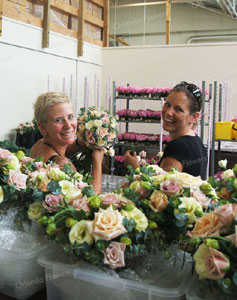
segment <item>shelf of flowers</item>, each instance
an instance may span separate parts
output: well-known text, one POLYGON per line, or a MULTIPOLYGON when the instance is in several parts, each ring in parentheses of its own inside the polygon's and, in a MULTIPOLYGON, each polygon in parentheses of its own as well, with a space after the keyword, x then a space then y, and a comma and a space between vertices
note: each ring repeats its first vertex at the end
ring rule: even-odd
POLYGON ((116 89, 117 95, 116 99, 135 99, 140 99, 159 100, 159 99, 167 97, 172 88, 171 87, 165 88, 160 88, 156 87, 150 88, 146 87, 128 86, 119 85, 116 89))
POLYGON ((119 121, 122 122, 122 121, 137 122, 150 122, 159 123, 161 118, 161 111, 156 111, 148 109, 144 110, 139 110, 121 109, 123 110, 118 110, 117 109, 116 114, 119 118, 119 121))
MULTIPOLYGON (((126 133, 122 133, 118 134, 116 143, 114 144, 117 146, 125 146, 126 144, 132 146, 130 145, 143 146, 147 146, 158 147, 160 143, 160 135, 158 134, 137 133, 134 132, 124 132, 126 133)), ((162 144, 166 144, 169 142, 170 138, 169 136, 163 135, 162 138, 162 144)))

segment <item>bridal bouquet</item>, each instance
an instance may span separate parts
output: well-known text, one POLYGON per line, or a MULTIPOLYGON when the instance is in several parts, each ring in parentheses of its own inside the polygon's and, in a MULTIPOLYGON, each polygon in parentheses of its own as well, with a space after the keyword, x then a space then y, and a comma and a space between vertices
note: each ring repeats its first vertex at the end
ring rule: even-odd
POLYGON ((83 172, 84 175, 89 172, 91 168, 92 160, 92 152, 93 148, 103 148, 106 154, 110 156, 114 156, 113 142, 117 135, 117 123, 116 118, 107 111, 103 110, 98 110, 94 107, 90 107, 88 108, 81 108, 78 117, 78 131, 77 135, 78 139, 84 141, 86 148, 73 162, 79 171, 83 172))

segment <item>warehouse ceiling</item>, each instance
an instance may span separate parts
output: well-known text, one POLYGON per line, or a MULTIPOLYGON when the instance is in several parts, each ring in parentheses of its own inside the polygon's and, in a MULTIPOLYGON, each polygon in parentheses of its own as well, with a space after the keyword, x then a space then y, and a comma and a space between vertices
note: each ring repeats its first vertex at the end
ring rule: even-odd
MULTIPOLYGON (((197 6, 211 11, 229 16, 233 18, 237 18, 237 0, 170 0, 172 4, 173 3, 188 3, 188 4, 197 6)), ((112 7, 128 7, 143 6, 154 5, 158 5, 165 2, 165 0, 156 1, 154 0, 139 0, 129 1, 111 0, 112 7)))

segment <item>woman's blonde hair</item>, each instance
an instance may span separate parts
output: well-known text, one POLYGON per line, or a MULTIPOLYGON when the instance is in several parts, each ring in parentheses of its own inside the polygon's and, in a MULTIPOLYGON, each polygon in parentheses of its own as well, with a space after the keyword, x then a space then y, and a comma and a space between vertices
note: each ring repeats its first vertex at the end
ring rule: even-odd
POLYGON ((55 105, 59 103, 70 103, 69 97, 65 94, 60 92, 49 92, 39 95, 34 105, 34 117, 37 123, 46 123, 47 121, 47 109, 50 107, 55 105))

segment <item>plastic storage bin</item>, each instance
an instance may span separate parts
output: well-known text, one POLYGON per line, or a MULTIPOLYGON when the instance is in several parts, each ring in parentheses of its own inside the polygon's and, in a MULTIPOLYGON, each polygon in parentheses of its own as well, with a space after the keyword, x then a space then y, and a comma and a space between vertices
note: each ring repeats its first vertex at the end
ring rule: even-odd
POLYGON ((221 122, 217 122, 215 125, 215 137, 216 141, 217 139, 232 140, 233 138, 233 131, 232 126, 236 123, 232 122, 223 121, 221 122))
MULTIPOLYGON (((62 253, 51 252, 39 256, 38 261, 40 265, 45 267, 47 294, 47 300, 80 300, 84 299, 89 300, 154 300, 177 300, 182 298, 190 281, 191 269, 191 262, 185 272, 179 277, 179 280, 173 280, 177 274, 177 270, 166 268, 162 261, 159 268, 155 267, 155 273, 161 278, 152 284, 133 280, 120 278, 115 271, 105 268, 97 268, 84 262, 78 262, 73 264, 69 261, 69 257, 62 253), (102 272, 106 269, 107 273, 102 272)), ((148 272, 147 276, 154 281, 154 276, 150 276, 148 272)), ((127 272, 126 268, 123 272, 127 272)), ((158 255, 157 260, 160 260, 158 255)), ((126 277, 131 278, 130 275, 126 277)))
POLYGON ((24 253, 20 253, 12 251, 7 250, 0 248, 0 292, 14 298, 23 300, 28 298, 39 291, 45 287, 45 283, 44 268, 37 264, 37 258, 40 253, 48 247, 45 245, 37 249, 39 250, 24 253))
POLYGON ((207 290, 203 291, 201 290, 199 285, 198 276, 196 275, 194 275, 192 281, 187 290, 186 295, 186 300, 234 300, 234 298, 227 295, 226 296, 222 294, 217 290, 213 290, 211 291, 207 290))

